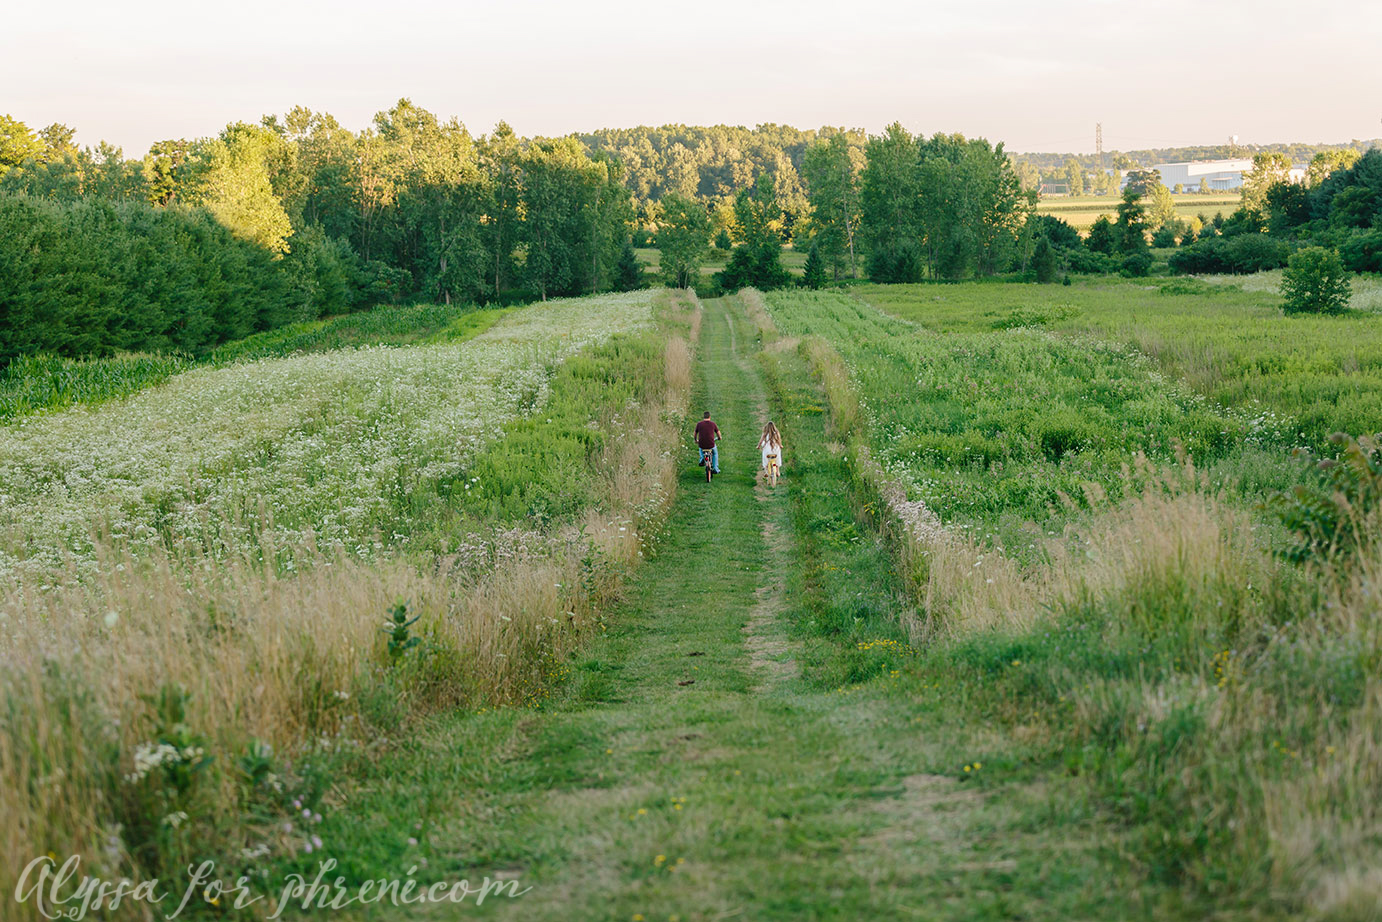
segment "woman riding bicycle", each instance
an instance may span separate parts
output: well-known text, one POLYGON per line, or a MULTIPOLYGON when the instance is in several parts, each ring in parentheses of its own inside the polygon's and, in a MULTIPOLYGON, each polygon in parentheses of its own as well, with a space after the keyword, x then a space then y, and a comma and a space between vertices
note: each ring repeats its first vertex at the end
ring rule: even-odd
POLYGON ((783 451, 781 435, 773 422, 769 421, 764 428, 758 444, 761 454, 761 466, 765 472, 770 486, 775 486, 782 463, 783 451))

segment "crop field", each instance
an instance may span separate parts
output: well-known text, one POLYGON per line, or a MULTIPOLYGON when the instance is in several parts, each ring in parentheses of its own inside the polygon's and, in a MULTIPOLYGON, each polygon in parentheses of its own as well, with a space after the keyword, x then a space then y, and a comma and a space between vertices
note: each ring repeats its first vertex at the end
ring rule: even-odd
MULTIPOLYGON (((1060 218, 1081 231, 1088 230, 1101 215, 1108 216, 1112 220, 1116 219, 1116 211, 1120 198, 1116 196, 1054 196, 1041 199, 1037 207, 1037 214, 1048 214, 1060 218)), ((1237 193, 1227 194, 1212 193, 1203 195, 1195 194, 1173 195, 1177 217, 1183 220, 1199 216, 1212 219, 1216 213, 1222 213, 1226 216, 1238 208, 1241 196, 1237 193)))

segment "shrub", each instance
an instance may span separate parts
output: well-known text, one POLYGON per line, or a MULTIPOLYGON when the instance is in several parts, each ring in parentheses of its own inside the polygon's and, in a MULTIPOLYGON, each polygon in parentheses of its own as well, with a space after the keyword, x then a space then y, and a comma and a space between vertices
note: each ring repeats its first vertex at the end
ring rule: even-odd
POLYGON ((1067 259, 1070 271, 1083 274, 1107 274, 1116 270, 1117 264, 1113 258, 1101 252, 1077 249, 1067 252, 1067 259))
POLYGON ((1315 462, 1308 480, 1288 493, 1278 493, 1268 501, 1268 507, 1292 535, 1292 543, 1285 553, 1288 558, 1299 561, 1354 552, 1376 531, 1369 529, 1382 502, 1382 448, 1377 437, 1356 439, 1337 432, 1329 441, 1341 450, 1337 458, 1315 462))
POLYGON ((1124 276, 1133 277, 1144 277, 1148 275, 1154 259, 1149 253, 1143 251, 1133 253, 1122 260, 1120 271, 1124 276))
POLYGON ((1175 247, 1177 242, 1176 229, 1170 224, 1161 226, 1152 236, 1151 245, 1156 248, 1168 248, 1175 247))
POLYGON ((1105 216, 1100 216, 1091 227, 1086 243, 1087 249, 1094 253, 1111 254, 1115 248, 1114 233, 1114 227, 1111 221, 1105 216))
POLYGON ((1264 270, 1280 268, 1285 265, 1289 251, 1287 245, 1265 235, 1253 233, 1226 238, 1205 238, 1190 246, 1182 247, 1168 258, 1171 271, 1184 274, 1201 274, 1216 273, 1249 274, 1264 270))
POLYGON ((1226 258, 1230 267, 1228 271, 1240 274, 1250 274, 1271 269, 1280 268, 1285 265, 1289 254, 1289 247, 1284 243, 1259 233, 1241 235, 1226 242, 1226 258))
POLYGON ((1051 245, 1060 249, 1075 249, 1081 246, 1082 240, 1077 230, 1067 222, 1057 217, 1050 215, 1038 215, 1033 218, 1035 231, 1037 235, 1049 241, 1051 245))
POLYGON ((1382 230, 1350 236, 1340 246, 1340 252, 1345 268, 1353 272, 1382 272, 1382 230))
POLYGON ((1283 310, 1288 314, 1305 313, 1339 314, 1346 310, 1351 294, 1351 287, 1342 261, 1337 251, 1320 247, 1309 247, 1291 256, 1282 280, 1281 291, 1284 298, 1283 310))

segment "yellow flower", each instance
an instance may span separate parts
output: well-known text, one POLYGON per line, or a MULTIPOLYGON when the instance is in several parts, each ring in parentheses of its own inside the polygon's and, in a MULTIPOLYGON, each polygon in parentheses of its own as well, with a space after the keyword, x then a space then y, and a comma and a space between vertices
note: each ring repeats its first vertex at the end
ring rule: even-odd
POLYGON ((644 918, 643 914, 639 913, 635 913, 632 917, 633 922, 644 922, 644 918))
POLYGON ((982 763, 978 762, 974 762, 973 766, 976 770, 980 769, 982 767, 982 763))
POLYGON ((662 865, 665 861, 665 855, 660 854, 655 857, 654 862, 658 866, 662 865))
POLYGON ((613 750, 609 748, 605 749, 606 754, 612 754, 613 750))
POLYGON ((639 808, 637 811, 637 815, 646 815, 647 811, 645 808, 639 808))
POLYGON ((969 765, 965 765, 963 770, 967 773, 971 771, 971 766, 969 765))

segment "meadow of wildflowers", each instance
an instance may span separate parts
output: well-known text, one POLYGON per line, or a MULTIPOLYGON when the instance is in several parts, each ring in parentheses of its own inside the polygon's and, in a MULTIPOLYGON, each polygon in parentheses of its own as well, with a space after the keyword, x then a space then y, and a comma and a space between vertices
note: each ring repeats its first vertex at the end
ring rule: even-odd
POLYGON ((346 348, 187 369, 125 398, 15 419, 0 430, 0 505, 4 553, 0 597, 0 787, 30 796, 0 801, 0 887, 37 853, 75 854, 105 876, 146 877, 177 870, 197 855, 216 854, 252 875, 323 847, 318 827, 331 783, 326 766, 384 747, 415 718, 438 708, 503 703, 540 707, 571 650, 594 630, 621 579, 654 540, 675 484, 674 446, 690 390, 690 350, 699 308, 692 296, 638 291, 516 309, 466 342, 346 348), (560 515, 535 515, 554 496, 564 502, 560 515))
POLYGON ((481 336, 459 345, 347 349, 188 370, 122 401, 18 420, 0 433, 0 582, 38 579, 55 570, 97 568, 92 544, 101 538, 136 549, 150 545, 215 554, 269 531, 289 568, 296 548, 341 549, 361 557, 409 538, 401 513, 414 493, 442 481, 463 479, 474 454, 510 420, 542 404, 552 371, 563 359, 616 333, 636 331, 650 323, 649 296, 639 293, 549 304, 514 314, 481 336))

